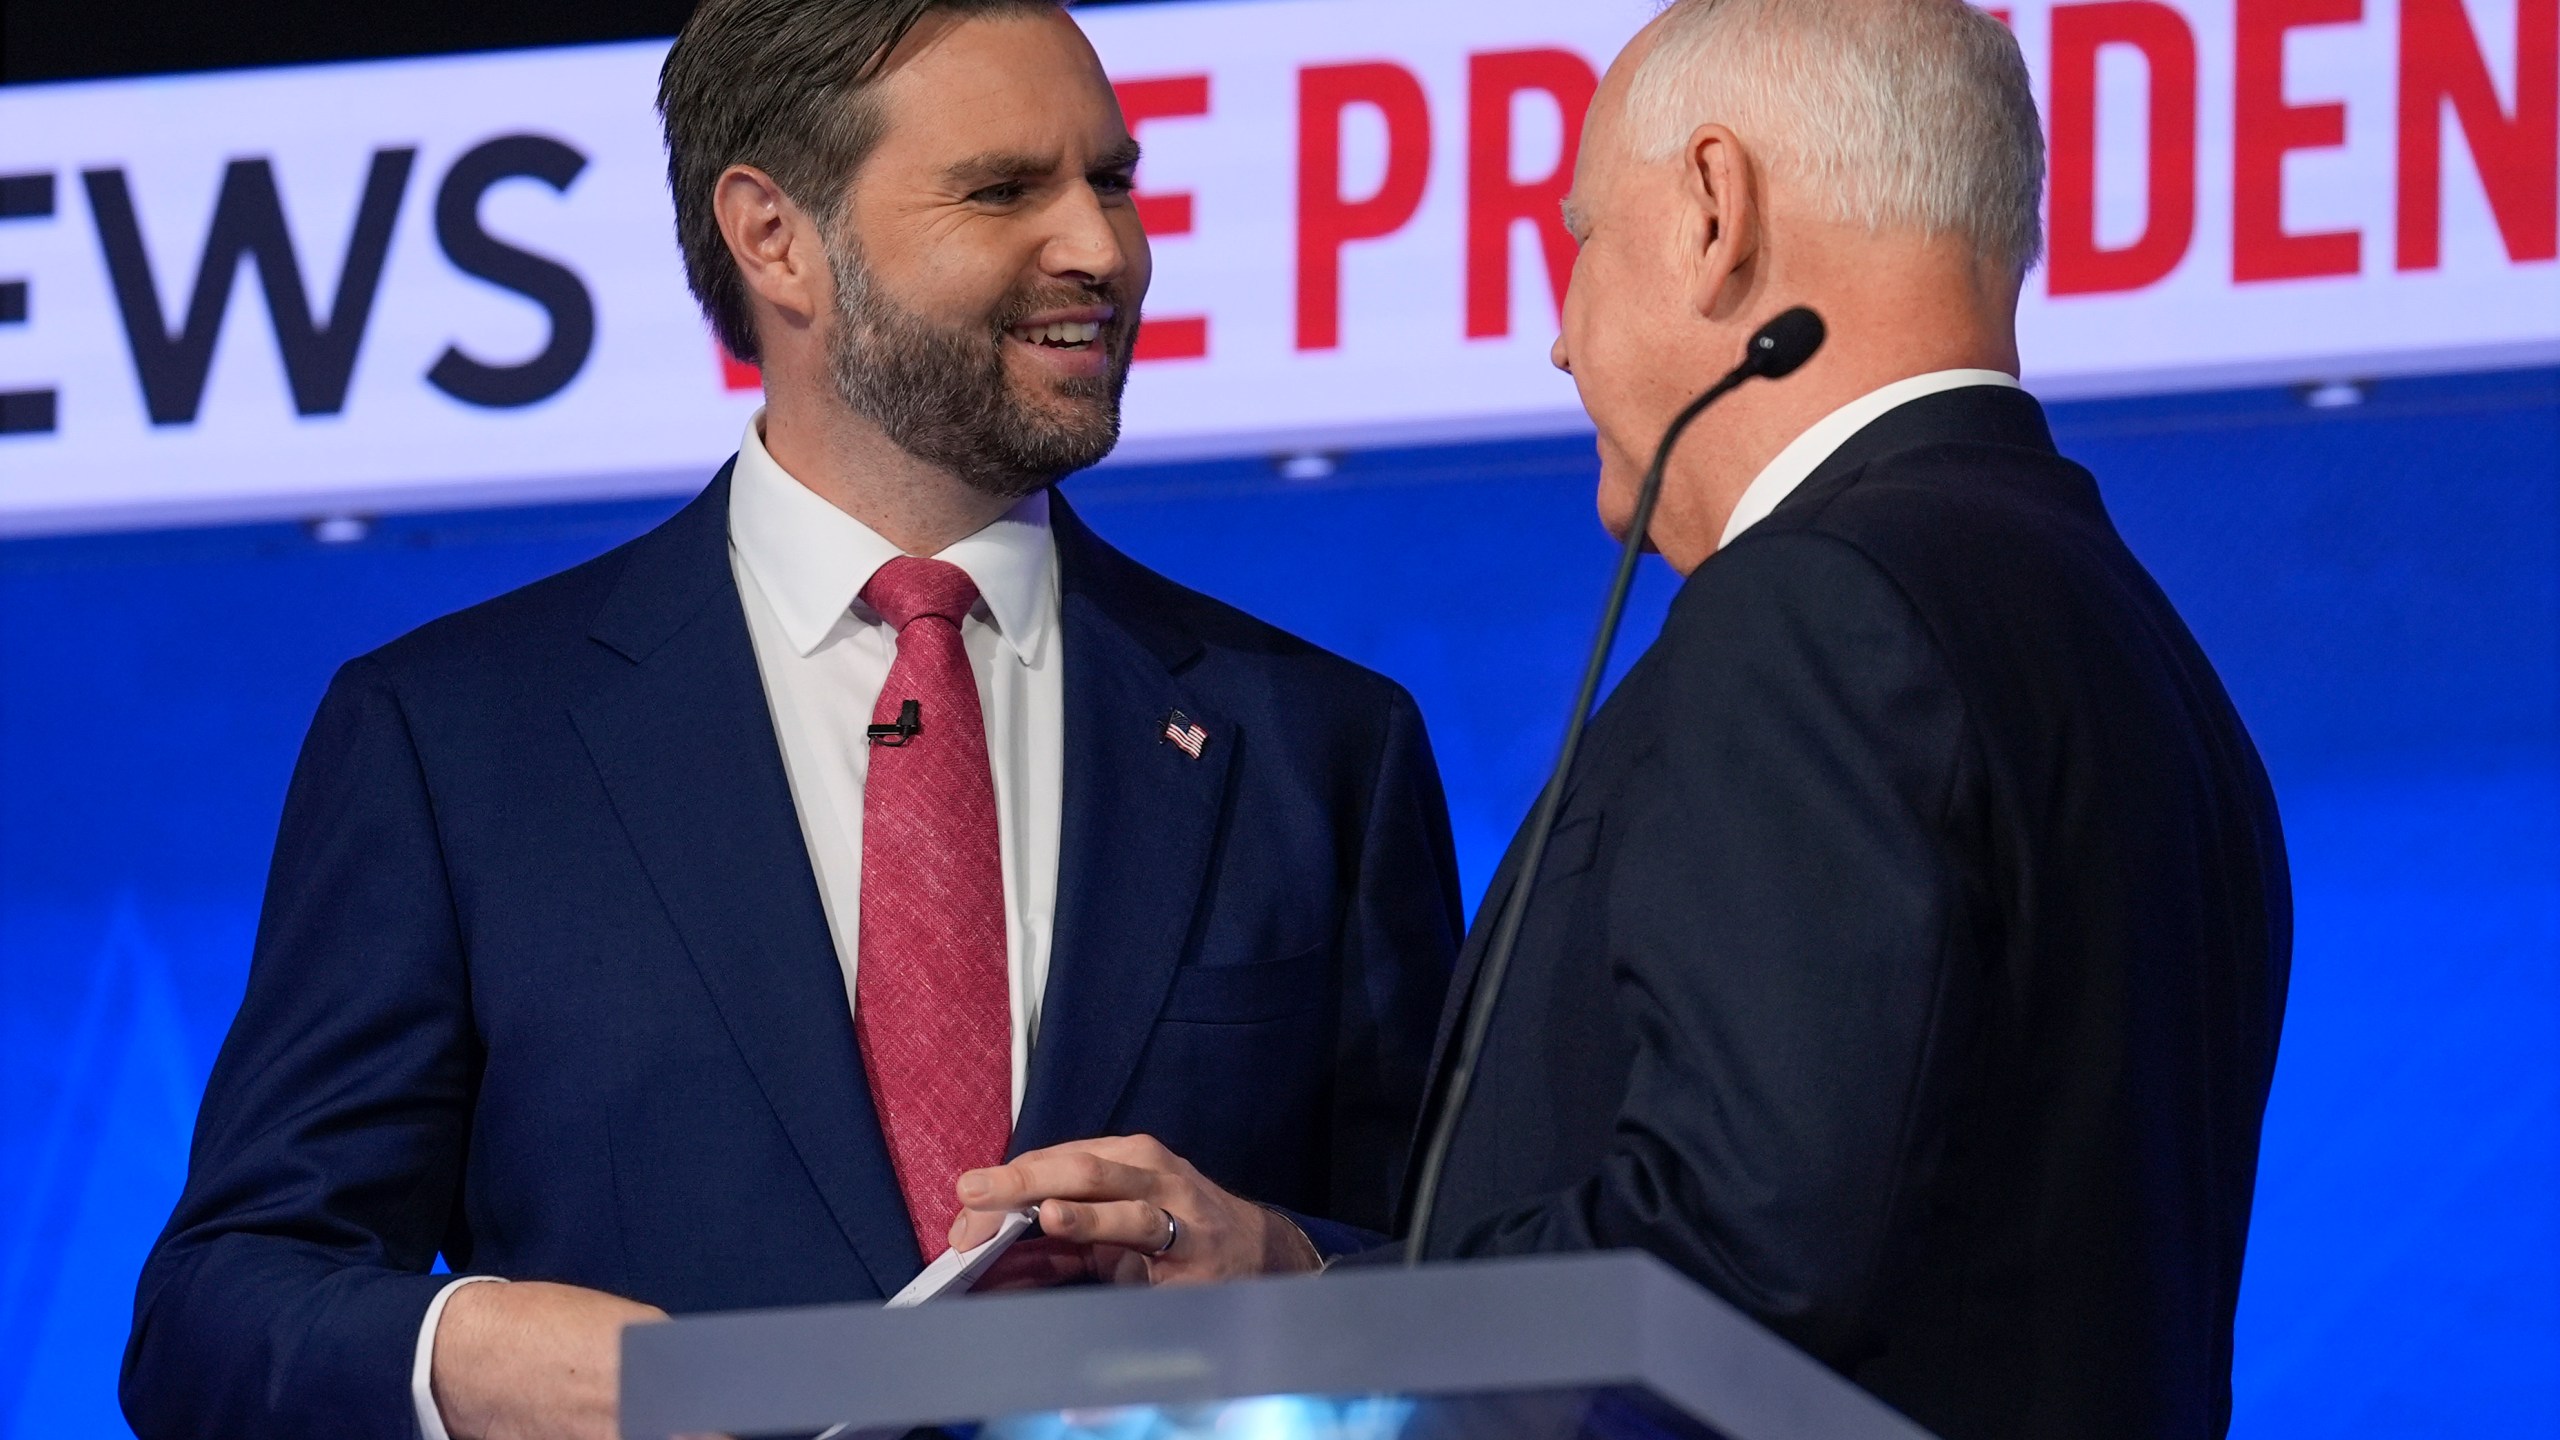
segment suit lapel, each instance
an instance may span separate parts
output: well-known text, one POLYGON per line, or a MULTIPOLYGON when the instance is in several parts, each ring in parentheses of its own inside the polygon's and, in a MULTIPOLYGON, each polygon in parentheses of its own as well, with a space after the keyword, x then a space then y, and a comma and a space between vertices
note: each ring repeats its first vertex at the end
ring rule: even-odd
POLYGON ((1456 960, 1432 1052, 1429 1089, 1437 1094, 1448 1047, 1468 1006, 1491 933, 1516 884, 1521 834, 1517 834, 1491 879, 1456 960))
POLYGON ((1246 737, 1182 686, 1178 674, 1201 649, 1196 637, 1171 632, 1134 579, 1135 567, 1092 535, 1061 501, 1052 500, 1062 601, 1065 761, 1058 899, 1040 1028, 1014 1141, 1014 1153, 1104 1133, 1132 1075, 1188 945, 1217 843, 1233 756, 1246 737), (1210 733, 1209 745, 1197 759, 1164 738, 1165 718, 1176 710, 1210 733))
POLYGON ((573 707, 572 716, 620 820, 727 1028, 844 1235, 885 1295, 902 1286, 922 1264, 863 1074, 842 978, 808 858, 730 565, 727 540, 728 471, 671 523, 639 542, 593 628, 593 637, 633 662, 622 680, 573 707))
POLYGON ((1398 1232, 1410 1224, 1413 1193, 1419 1178, 1420 1159, 1446 1092, 1451 1053, 1461 1023, 1469 1010, 1487 944, 1501 912, 1516 885, 1522 835, 1517 833, 1492 877, 1456 961, 1426 1074, 1426 1084, 1414 1134, 1410 1140, 1395 1217, 1398 1232))

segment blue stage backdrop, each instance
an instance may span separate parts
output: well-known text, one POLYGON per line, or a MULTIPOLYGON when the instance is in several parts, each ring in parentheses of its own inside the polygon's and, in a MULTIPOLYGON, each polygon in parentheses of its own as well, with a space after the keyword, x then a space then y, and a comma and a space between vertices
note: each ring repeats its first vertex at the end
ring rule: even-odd
MULTIPOLYGON (((2221 664, 2277 778, 2295 858, 2301 928, 2291 1007, 2267 1135, 2236 1367, 2241 1437, 2481 1437, 2560 1430, 2560 545, 2560 373, 2511 373, 2383 383, 2355 408, 2315 409, 2279 391, 2070 406, 2057 414, 2065 446, 2099 473, 2118 520, 2221 664)), ((325 546, 293 526, 0 543, 0 1438, 70 1440, 122 1435, 112 1389, 137 1264, 179 1185, 195 1096, 238 997, 279 798, 306 720, 334 665, 422 621, 570 564, 640 531, 672 507, 657 502, 387 520, 358 542, 325 546)), ((1291 482, 1261 463, 1111 471, 1073 481, 1072 494, 1100 530, 1145 561, 1400 678, 1421 697, 1449 784, 1472 899, 1546 763, 1611 557, 1589 514, 1593 467, 1583 442, 1353 455, 1329 479, 1291 482)), ((1675 580, 1649 574, 1628 648, 1656 624, 1675 580)))

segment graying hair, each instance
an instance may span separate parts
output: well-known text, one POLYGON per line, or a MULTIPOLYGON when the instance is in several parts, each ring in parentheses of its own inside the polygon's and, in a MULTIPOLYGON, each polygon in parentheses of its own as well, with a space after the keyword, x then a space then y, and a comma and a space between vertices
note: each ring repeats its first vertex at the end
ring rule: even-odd
POLYGON ((1800 184, 1841 223, 1968 237, 1985 260, 2005 263, 2021 276, 2041 258, 2044 142, 2024 60, 2008 26, 1963 0, 1673 0, 1661 19, 1655 48, 1633 76, 1627 104, 1628 132, 1639 157, 1659 161, 1675 155, 1702 123, 1730 126, 1776 174, 1800 184))

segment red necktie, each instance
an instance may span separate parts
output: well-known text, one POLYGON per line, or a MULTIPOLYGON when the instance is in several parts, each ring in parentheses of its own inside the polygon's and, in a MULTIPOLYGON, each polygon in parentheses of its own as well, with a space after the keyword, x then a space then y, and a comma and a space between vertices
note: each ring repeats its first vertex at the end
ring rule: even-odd
POLYGON ((902 556, 879 569, 861 597, 899 632, 893 665, 874 712, 877 724, 895 725, 907 701, 917 702, 922 729, 899 743, 873 743, 865 782, 855 1028, 871 1091, 922 1253, 929 1259, 941 1253, 958 1206, 954 1185, 962 1171, 1002 1163, 1011 1131, 1011 1026, 1006 927, 995 795, 982 710, 960 628, 979 595, 967 573, 946 562, 902 556))

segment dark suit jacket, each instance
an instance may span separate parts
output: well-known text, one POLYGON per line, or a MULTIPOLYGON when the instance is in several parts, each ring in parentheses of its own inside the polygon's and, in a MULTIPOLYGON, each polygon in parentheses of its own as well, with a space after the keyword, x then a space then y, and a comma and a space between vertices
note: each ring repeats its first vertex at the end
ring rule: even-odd
MULTIPOLYGON (((322 704, 289 794, 246 996, 205 1095, 184 1196, 142 1275, 121 1393, 140 1436, 414 1440, 410 1362, 441 1252, 457 1271, 576 1282, 685 1312, 882 1298, 922 1265, 867 1090, 840 973, 786 780, 727 553, 727 475, 656 532, 582 567, 432 625, 344 668, 322 704)), ((1042 1028, 1014 1141, 1017 1151, 1105 1133, 1152 1132, 1224 1185, 1299 1213, 1322 1244, 1387 1227, 1460 923, 1444 800, 1416 707, 1394 684, 1159 577, 1103 544, 1062 503, 1053 510, 1062 599, 1066 766, 1059 896, 1042 1028), (1213 736, 1198 761, 1161 738, 1176 708, 1213 736)))
MULTIPOLYGON (((1444 1182, 1433 1252, 1472 1256, 1630 1247, 1652 1251, 1949 1440, 2218 1436, 2227 1425, 2232 1324, 2257 1154, 2289 965, 2291 902, 2276 812, 2258 757, 2204 654, 2110 524, 2091 476, 2056 454, 2038 405, 2021 391, 1971 388, 1914 401, 1857 435, 1776 512, 1688 577, 1657 640, 1598 714, 1575 772, 1444 1182)), ((1480 924, 1461 960, 1454 1012, 1490 925, 1480 924)), ((1479 919, 1489 922, 1516 877, 1504 872, 1479 919)))

